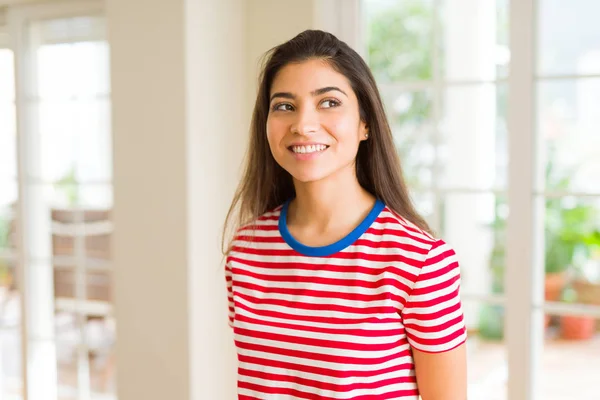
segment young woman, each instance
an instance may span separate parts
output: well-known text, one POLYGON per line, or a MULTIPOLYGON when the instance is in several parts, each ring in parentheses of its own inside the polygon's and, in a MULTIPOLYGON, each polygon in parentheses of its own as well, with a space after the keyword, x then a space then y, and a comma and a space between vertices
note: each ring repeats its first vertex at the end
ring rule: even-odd
POLYGON ((227 218, 226 229, 234 220, 235 233, 226 253, 226 275, 229 298, 229 319, 234 332, 239 361, 238 378, 239 399, 336 399, 418 399, 420 393, 423 400, 464 400, 466 396, 466 333, 459 294, 460 274, 455 252, 443 241, 435 238, 411 204, 377 86, 366 64, 356 52, 332 35, 321 31, 306 31, 270 51, 262 73, 251 125, 251 135, 246 170, 227 218))

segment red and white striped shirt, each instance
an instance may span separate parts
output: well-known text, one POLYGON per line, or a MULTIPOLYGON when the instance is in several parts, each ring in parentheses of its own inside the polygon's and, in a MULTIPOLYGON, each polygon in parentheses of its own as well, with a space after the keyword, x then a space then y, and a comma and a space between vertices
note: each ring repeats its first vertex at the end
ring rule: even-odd
POLYGON ((253 224, 238 231, 226 263, 226 275, 229 297, 229 320, 233 328, 238 355, 238 395, 241 400, 321 399, 326 400, 354 399, 359 400, 419 399, 411 348, 434 353, 451 350, 466 341, 466 332, 459 294, 460 278, 459 266, 454 252, 444 241, 435 239, 398 215, 379 201, 364 221, 345 238, 329 246, 305 247, 291 236, 286 226, 287 203, 264 215, 253 224))

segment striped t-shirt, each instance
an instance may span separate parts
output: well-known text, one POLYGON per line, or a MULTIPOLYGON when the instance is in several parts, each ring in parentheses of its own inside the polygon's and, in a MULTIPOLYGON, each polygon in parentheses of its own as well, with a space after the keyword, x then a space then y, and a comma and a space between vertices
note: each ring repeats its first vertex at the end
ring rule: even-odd
POLYGON ((377 201, 376 205, 362 223, 345 238, 329 246, 309 247, 301 244, 290 235, 286 225, 287 203, 264 215, 253 224, 238 231, 226 262, 226 275, 229 297, 229 320, 233 328, 238 357, 238 398, 242 400, 349 399, 361 400, 418 399, 418 394, 411 348, 433 353, 448 351, 464 343, 466 334, 459 293, 460 279, 459 266, 454 252, 443 240, 436 240, 377 201))

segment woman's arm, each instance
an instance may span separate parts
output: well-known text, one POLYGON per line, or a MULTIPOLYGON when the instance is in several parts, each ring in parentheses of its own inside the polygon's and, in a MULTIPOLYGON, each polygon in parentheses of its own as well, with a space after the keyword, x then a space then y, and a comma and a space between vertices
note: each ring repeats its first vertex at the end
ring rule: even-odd
POLYGON ((423 400, 465 400, 467 391, 466 330, 460 295, 460 268, 456 254, 453 249, 442 240, 438 240, 432 245, 403 309, 402 314, 408 340, 412 348, 417 384, 423 400))
POLYGON ((422 400, 463 400, 467 399, 467 372, 466 347, 464 343, 459 346, 451 350, 440 353, 429 353, 413 349, 413 355, 415 366, 417 383, 422 400))

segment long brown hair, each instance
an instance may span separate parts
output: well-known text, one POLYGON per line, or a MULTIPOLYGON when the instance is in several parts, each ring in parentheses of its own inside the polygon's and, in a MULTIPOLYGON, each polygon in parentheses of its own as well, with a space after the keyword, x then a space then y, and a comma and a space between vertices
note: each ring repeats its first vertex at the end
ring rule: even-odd
MULTIPOLYGON (((360 186, 382 201, 392 210, 425 231, 430 232, 428 225, 415 209, 411 201, 394 144, 392 135, 376 83, 366 63, 353 49, 330 33, 317 30, 306 30, 290 40, 272 49, 265 54, 265 61, 259 79, 259 87, 251 122, 249 146, 245 162, 245 172, 236 192, 225 222, 223 237, 223 245, 231 230, 232 219, 236 219, 235 229, 254 220, 296 195, 291 175, 277 163, 271 153, 267 139, 266 125, 269 112, 269 99, 271 87, 277 73, 287 64, 316 59, 321 59, 347 78, 358 99, 360 117, 369 129, 369 139, 360 143, 356 159, 356 173, 360 186)), ((229 245, 224 251, 228 253, 229 245)))

